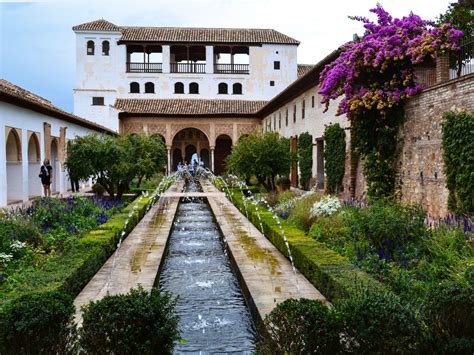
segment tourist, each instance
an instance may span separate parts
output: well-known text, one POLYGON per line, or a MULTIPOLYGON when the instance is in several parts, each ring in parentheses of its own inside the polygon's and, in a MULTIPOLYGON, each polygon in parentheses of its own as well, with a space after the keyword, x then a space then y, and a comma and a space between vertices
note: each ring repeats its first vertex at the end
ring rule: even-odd
POLYGON ((44 195, 48 197, 51 197, 51 190, 50 186, 52 182, 52 175, 53 169, 50 163, 49 159, 45 159, 42 166, 41 165, 39 177, 41 178, 41 182, 43 186, 44 191, 44 195))

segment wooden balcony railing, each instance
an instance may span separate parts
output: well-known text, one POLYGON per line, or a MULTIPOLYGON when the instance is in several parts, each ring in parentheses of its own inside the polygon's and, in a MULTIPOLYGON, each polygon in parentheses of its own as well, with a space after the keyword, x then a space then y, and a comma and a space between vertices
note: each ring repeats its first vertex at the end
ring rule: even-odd
POLYGON ((205 73, 206 64, 204 63, 170 63, 170 72, 173 73, 205 73))
POLYGON ((249 74, 249 64, 215 64, 214 67, 214 73, 223 74, 249 74))
POLYGON ((131 62, 127 62, 126 65, 126 69, 127 73, 162 73, 162 63, 147 63, 131 62))

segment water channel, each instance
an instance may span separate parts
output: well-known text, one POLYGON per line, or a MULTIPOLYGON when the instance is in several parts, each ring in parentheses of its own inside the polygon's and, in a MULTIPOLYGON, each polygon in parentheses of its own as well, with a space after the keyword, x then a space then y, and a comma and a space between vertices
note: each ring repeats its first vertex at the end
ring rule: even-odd
MULTIPOLYGON (((176 344, 175 353, 198 353, 250 354, 254 349, 256 334, 254 325, 237 280, 225 250, 223 239, 207 200, 202 198, 182 198, 179 204, 173 227, 168 242, 168 249, 159 279, 159 288, 179 297, 176 310, 180 317, 181 335, 187 342, 176 344)), ((199 183, 191 181, 186 186, 186 191, 194 192, 201 191, 199 183)))

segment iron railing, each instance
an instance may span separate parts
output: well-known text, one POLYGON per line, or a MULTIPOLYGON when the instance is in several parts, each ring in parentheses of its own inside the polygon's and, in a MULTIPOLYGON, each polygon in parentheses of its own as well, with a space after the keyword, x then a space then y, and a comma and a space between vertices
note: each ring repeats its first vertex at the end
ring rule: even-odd
POLYGON ((220 64, 216 63, 214 66, 214 73, 223 74, 249 74, 249 64, 220 64))
POLYGON ((162 73, 162 63, 149 63, 131 62, 127 62, 126 65, 126 69, 127 73, 162 73))
POLYGON ((206 64, 204 63, 170 63, 170 72, 173 73, 205 73, 206 64))
POLYGON ((467 74, 474 73, 474 40, 472 39, 463 43, 462 43, 459 50, 450 54, 450 67, 449 78, 451 79, 458 78, 467 74))

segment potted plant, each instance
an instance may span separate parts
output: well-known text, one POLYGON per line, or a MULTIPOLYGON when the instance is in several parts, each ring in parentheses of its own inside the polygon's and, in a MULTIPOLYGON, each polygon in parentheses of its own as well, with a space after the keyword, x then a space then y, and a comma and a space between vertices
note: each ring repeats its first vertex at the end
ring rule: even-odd
POLYGON ((278 191, 285 191, 290 189, 291 183, 290 178, 289 180, 288 176, 281 176, 277 181, 278 191))

